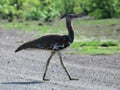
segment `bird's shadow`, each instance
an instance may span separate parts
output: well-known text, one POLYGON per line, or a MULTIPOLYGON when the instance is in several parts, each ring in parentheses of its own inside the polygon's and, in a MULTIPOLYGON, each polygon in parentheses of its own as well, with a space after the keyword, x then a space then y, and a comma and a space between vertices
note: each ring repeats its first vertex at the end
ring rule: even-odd
POLYGON ((40 84, 44 82, 42 81, 30 81, 28 82, 1 82, 1 84, 12 84, 23 85, 36 84, 40 84))

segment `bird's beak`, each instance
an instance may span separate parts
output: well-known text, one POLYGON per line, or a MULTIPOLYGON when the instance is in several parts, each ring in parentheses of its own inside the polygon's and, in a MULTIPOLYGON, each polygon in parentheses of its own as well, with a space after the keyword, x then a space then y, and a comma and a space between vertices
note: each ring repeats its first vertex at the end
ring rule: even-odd
POLYGON ((77 18, 81 16, 79 14, 75 14, 74 17, 75 18, 77 18))

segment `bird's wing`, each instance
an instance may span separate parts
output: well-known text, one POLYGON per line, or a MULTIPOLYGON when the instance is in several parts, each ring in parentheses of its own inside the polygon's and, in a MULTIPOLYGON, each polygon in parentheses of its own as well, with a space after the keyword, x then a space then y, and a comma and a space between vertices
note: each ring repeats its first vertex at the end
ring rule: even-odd
POLYGON ((65 44, 65 40, 64 40, 64 37, 60 35, 48 35, 48 36, 44 36, 38 39, 35 42, 37 43, 35 44, 36 48, 41 48, 41 49, 53 49, 54 50, 54 49, 61 49, 65 47, 64 43, 65 44), (37 45, 37 46, 36 45, 37 45))
POLYGON ((65 41, 65 38, 63 36, 59 35, 46 35, 48 36, 44 36, 34 40, 27 42, 23 44, 19 47, 17 49, 15 52, 19 51, 23 49, 32 48, 44 49, 53 50, 62 49, 68 46, 65 41))

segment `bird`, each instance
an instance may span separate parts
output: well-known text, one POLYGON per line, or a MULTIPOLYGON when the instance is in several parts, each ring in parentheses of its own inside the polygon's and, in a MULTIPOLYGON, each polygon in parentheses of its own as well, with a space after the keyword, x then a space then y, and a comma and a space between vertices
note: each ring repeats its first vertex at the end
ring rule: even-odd
POLYGON ((71 80, 79 80, 75 78, 73 78, 71 77, 64 64, 62 58, 61 54, 61 50, 62 50, 68 47, 73 43, 74 39, 74 32, 72 27, 71 22, 73 19, 78 17, 80 15, 74 14, 69 14, 65 16, 64 16, 66 20, 66 27, 68 30, 68 34, 66 35, 59 35, 55 34, 51 35, 50 33, 50 35, 46 35, 34 40, 29 41, 19 46, 15 51, 16 52, 26 49, 32 48, 33 49, 37 49, 50 50, 51 52, 51 53, 48 59, 46 64, 45 69, 43 76, 43 80, 45 81, 49 81, 50 80, 45 78, 46 76, 47 71, 51 58, 57 53, 59 57, 60 61, 61 64, 67 75, 70 81, 71 80))

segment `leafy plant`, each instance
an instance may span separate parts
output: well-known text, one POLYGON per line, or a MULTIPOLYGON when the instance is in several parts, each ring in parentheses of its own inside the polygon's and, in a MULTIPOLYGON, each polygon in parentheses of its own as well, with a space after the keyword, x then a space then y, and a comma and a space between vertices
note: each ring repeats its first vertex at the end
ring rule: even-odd
POLYGON ((13 21, 14 18, 18 18, 19 16, 22 12, 23 11, 19 8, 21 7, 17 7, 20 6, 15 2, 18 0, 1 0, 0 3, 0 13, 2 14, 1 17, 3 18, 7 18, 9 22, 13 21))
POLYGON ((31 20, 29 19, 36 20, 42 20, 47 22, 51 22, 52 21, 57 17, 63 16, 70 13, 81 14, 83 13, 99 19, 104 18, 120 17, 120 0, 68 0, 70 1, 66 0, 0 0, 0 18, 8 19, 8 21, 13 21, 15 19, 22 19, 31 20))
POLYGON ((118 17, 120 13, 119 11, 120 7, 120 0, 90 0, 89 5, 90 10, 89 11, 90 13, 89 14, 94 17, 99 19, 103 18, 107 18, 118 17))

